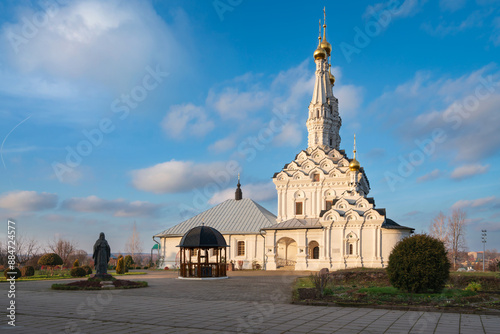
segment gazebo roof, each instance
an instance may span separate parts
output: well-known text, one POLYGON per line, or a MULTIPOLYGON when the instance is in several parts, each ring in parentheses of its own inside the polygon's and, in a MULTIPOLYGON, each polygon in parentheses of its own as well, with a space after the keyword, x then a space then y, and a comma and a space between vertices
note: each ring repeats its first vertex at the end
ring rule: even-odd
POLYGON ((182 238, 178 247, 189 248, 199 248, 224 247, 228 247, 225 239, 219 231, 214 228, 207 226, 198 226, 193 228, 186 232, 182 238))

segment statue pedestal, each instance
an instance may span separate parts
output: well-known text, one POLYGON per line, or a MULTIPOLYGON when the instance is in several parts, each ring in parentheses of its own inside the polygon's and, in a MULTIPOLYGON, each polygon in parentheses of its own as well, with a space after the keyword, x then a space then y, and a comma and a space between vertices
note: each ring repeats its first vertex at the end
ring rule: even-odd
POLYGON ((116 279, 111 275, 106 273, 104 274, 94 274, 90 275, 90 280, 95 279, 99 279, 103 281, 111 281, 116 279))

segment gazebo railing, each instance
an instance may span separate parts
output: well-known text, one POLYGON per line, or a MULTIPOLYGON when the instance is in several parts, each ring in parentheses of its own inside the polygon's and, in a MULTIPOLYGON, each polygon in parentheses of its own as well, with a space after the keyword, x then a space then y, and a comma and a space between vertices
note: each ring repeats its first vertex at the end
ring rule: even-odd
POLYGON ((226 276, 226 263, 182 263, 180 266, 180 276, 185 277, 221 277, 226 276))

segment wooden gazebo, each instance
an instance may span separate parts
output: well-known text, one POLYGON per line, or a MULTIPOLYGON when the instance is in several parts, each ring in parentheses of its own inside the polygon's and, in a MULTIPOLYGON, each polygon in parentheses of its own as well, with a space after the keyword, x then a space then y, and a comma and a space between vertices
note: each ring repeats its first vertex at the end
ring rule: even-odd
POLYGON ((180 265, 179 278, 207 279, 208 278, 227 278, 226 271, 226 248, 229 247, 221 233, 215 229, 207 226, 199 226, 191 229, 185 233, 178 246, 180 249, 180 265))

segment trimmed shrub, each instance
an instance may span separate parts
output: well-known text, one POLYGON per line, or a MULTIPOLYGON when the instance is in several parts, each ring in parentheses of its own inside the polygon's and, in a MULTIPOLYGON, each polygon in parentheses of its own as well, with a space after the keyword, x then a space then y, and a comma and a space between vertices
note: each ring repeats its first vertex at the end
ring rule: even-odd
POLYGON ((16 267, 12 270, 8 267, 4 269, 4 275, 6 279, 10 279, 13 275, 15 279, 22 277, 22 273, 20 269, 16 267), (15 274, 12 273, 16 272, 15 273, 15 274))
POLYGON ((442 291, 450 275, 450 263, 448 259, 446 250, 442 242, 425 234, 417 234, 406 238, 397 243, 389 257, 389 263, 387 268, 387 272, 390 281, 393 286, 399 289, 407 292, 418 293, 426 292, 432 290, 437 293, 442 291))
POLYGON ((85 265, 81 267, 86 271, 86 275, 91 275, 93 271, 92 269, 89 265, 85 265))
POLYGON ((131 255, 127 255, 126 257, 125 255, 124 263, 127 268, 133 269, 132 265, 135 264, 133 259, 131 255))
POLYGON ((44 255, 38 260, 38 264, 44 266, 55 266, 64 264, 62 259, 58 254, 54 253, 49 253, 44 255))
POLYGON ((73 277, 82 277, 86 276, 87 273, 85 269, 81 267, 75 267, 71 269, 70 274, 73 277))
POLYGON ((22 268, 21 267, 21 272, 23 277, 35 276, 35 270, 33 266, 26 266, 22 268))
POLYGON ((124 265, 124 261, 123 257, 120 257, 117 262, 116 271, 117 274, 124 274, 125 272, 126 266, 124 265))
POLYGON ((81 266, 79 264, 79 260, 77 258, 74 262, 73 267, 74 268, 81 266))

